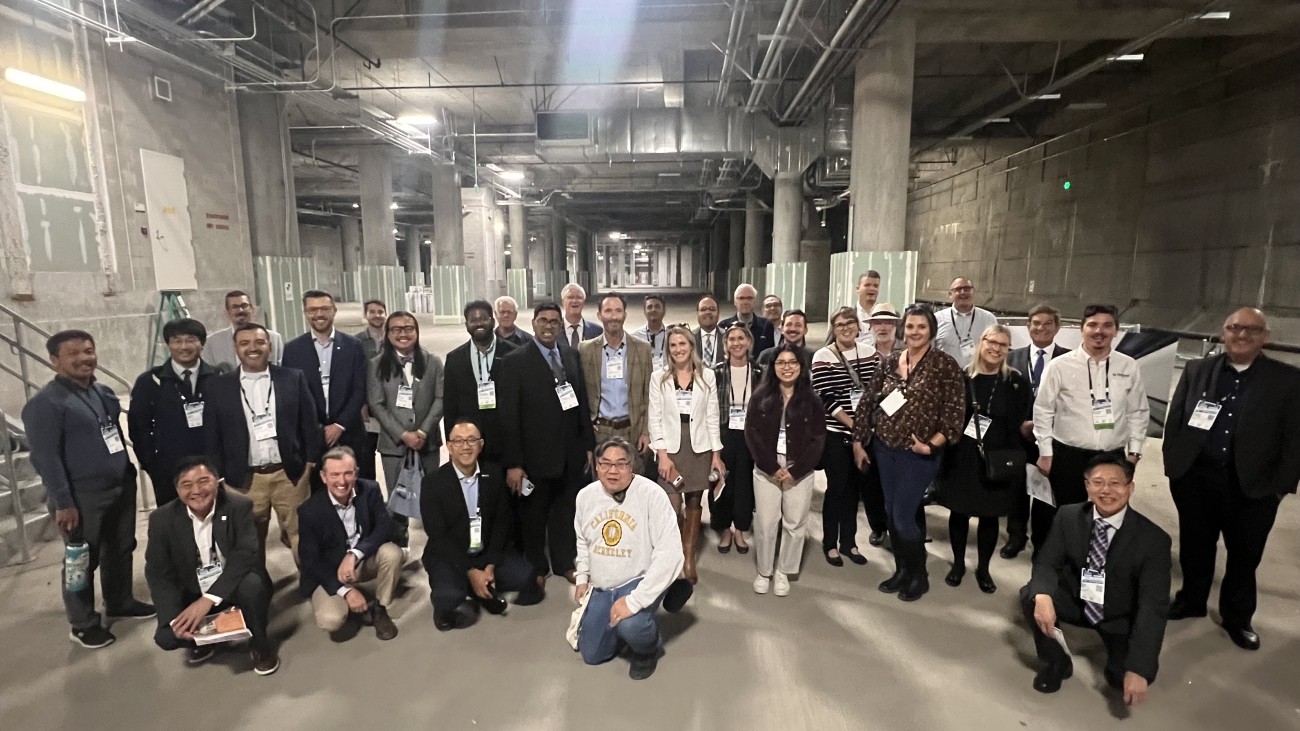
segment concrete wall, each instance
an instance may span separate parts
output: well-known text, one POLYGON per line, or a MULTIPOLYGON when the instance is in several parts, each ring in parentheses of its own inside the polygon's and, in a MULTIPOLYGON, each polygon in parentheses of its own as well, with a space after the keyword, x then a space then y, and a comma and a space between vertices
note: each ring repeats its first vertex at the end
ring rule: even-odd
POLYGON ((342 277, 343 265, 342 234, 339 228, 301 223, 298 227, 298 235, 302 256, 314 259, 319 287, 338 298, 342 296, 342 277))
POLYGON ((1150 325, 1216 331, 1229 308, 1256 305, 1274 317, 1275 340, 1300 342, 1300 233, 1300 75, 1289 69, 1251 69, 1175 99, 1164 99, 1108 124, 1089 127, 1045 145, 970 169, 910 195, 906 248, 919 251, 918 298, 943 299, 950 279, 958 274, 975 278, 978 300, 1000 308, 1022 310, 1045 299, 1075 316, 1088 301, 1114 302, 1127 311, 1125 318, 1150 325))

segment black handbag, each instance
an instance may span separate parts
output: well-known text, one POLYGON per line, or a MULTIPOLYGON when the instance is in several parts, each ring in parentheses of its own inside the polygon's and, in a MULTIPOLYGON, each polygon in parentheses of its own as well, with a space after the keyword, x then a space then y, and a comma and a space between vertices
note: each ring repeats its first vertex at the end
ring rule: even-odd
MULTIPOLYGON (((975 407, 974 414, 978 450, 983 467, 985 479, 990 482, 1007 485, 1025 474, 1027 459, 1026 453, 1022 449, 1014 448, 986 448, 983 441, 979 417, 979 405, 973 389, 973 381, 967 380, 972 403, 975 407)), ((991 410, 992 393, 989 400, 991 410)))

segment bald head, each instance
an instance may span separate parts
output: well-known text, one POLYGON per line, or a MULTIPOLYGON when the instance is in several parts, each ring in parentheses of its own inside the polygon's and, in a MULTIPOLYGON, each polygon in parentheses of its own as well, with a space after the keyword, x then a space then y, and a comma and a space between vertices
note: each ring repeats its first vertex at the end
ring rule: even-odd
POLYGON ((1224 353, 1231 362, 1242 365, 1249 365, 1258 357, 1264 346, 1269 340, 1269 331, 1264 313, 1256 308, 1242 307, 1235 311, 1226 319, 1221 333, 1224 345, 1224 353))

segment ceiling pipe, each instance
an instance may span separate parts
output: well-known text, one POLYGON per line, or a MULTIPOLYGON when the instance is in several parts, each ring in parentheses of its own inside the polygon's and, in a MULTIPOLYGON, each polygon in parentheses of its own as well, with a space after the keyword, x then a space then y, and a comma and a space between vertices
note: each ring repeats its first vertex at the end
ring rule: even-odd
POLYGON ((832 67, 842 68, 846 60, 852 60, 856 55, 855 51, 870 34, 885 20, 898 4, 898 0, 858 0, 848 12, 829 43, 824 49, 805 79, 780 116, 781 122, 790 122, 803 115, 805 102, 812 102, 812 92, 830 84, 839 72, 832 67))
POLYGON ((744 24, 748 9, 749 0, 734 0, 730 25, 723 56, 723 64, 714 99, 714 107, 721 106, 725 101, 733 75, 733 67, 741 38, 744 33, 744 24))
POLYGON ((749 97, 744 107, 747 114, 757 110, 766 94, 767 87, 772 85, 778 59, 784 50, 794 19, 798 17, 805 0, 787 0, 773 32, 773 39, 766 51, 758 73, 753 81, 749 97))

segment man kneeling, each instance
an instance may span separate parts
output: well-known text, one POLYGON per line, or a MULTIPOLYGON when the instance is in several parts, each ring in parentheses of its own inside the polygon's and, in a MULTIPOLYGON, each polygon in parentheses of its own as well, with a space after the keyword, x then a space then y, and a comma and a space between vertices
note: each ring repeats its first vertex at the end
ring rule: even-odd
POLYGON ((1133 465, 1121 457, 1105 454, 1094 457, 1085 468, 1084 481, 1090 502, 1064 506, 1058 511, 1041 553, 1035 557, 1031 581, 1020 591, 1022 610, 1033 632, 1040 668, 1032 687, 1043 693, 1055 693, 1074 670, 1070 658, 1056 638, 1059 622, 1096 629, 1106 646, 1108 659, 1103 673, 1109 686, 1122 691, 1125 704, 1134 705, 1145 699, 1148 686, 1155 678, 1166 625, 1171 565, 1171 538, 1158 526, 1128 505, 1133 491, 1133 465))
POLYGON ((688 581, 679 578, 684 560, 676 514, 663 488, 632 470, 633 449, 624 439, 614 438, 599 445, 596 454, 597 481, 580 490, 576 500, 575 529, 577 536, 576 580, 575 596, 580 602, 589 590, 591 594, 578 628, 578 649, 587 664, 602 664, 616 655, 622 642, 632 651, 630 678, 647 679, 654 672, 663 650, 655 613, 662 601, 669 612, 679 610, 693 591, 688 581))
POLYGON ((473 421, 464 418, 452 426, 447 443, 450 461, 425 478, 421 493, 421 516, 428 539, 423 559, 429 578, 436 628, 443 631, 468 627, 476 622, 481 608, 493 614, 503 614, 508 607, 500 592, 518 591, 516 605, 535 605, 544 599, 544 576, 540 578, 521 552, 508 548, 513 541, 512 515, 503 473, 497 465, 478 460, 484 446, 480 431, 473 421))
POLYGON ((338 632, 352 614, 373 626, 379 640, 391 640, 399 631, 387 612, 394 599, 404 558, 403 550, 391 541, 392 524, 377 481, 358 478, 354 453, 347 447, 334 447, 322 456, 321 477, 327 489, 313 495, 298 508, 299 552, 301 567, 300 594, 310 598, 317 625, 327 632, 338 632), (367 592, 372 592, 376 602, 372 605, 367 592))
POLYGON ((178 462, 175 483, 178 498, 160 507, 149 518, 145 575, 157 609, 158 627, 153 639, 163 650, 189 648, 187 662, 194 665, 210 659, 217 645, 196 646, 194 639, 206 617, 216 611, 238 606, 251 636, 251 652, 255 672, 261 676, 276 672, 280 661, 266 633, 272 587, 264 565, 250 499, 224 488, 211 462, 205 457, 189 457, 178 462))

